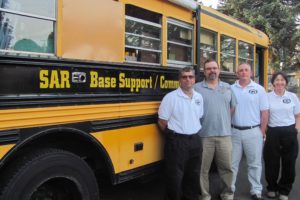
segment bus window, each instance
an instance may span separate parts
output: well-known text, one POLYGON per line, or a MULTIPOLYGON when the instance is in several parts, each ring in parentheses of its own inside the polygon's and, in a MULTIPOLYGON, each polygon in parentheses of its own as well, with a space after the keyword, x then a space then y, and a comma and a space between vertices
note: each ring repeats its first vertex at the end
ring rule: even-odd
POLYGON ((230 72, 234 72, 235 68, 234 69, 235 64, 236 52, 235 48, 236 46, 236 40, 227 36, 221 35, 221 70, 224 71, 230 72))
POLYGON ((217 33, 211 31, 205 30, 202 29, 200 33, 200 49, 201 49, 200 53, 201 59, 200 58, 201 66, 201 70, 203 67, 203 63, 209 58, 213 59, 217 61, 217 49, 218 45, 217 40, 218 42, 217 33))
POLYGON ((1 16, 0 21, 0 51, 20 51, 24 52, 47 53, 54 54, 54 30, 56 18, 55 7, 55 0, 30 0, 26 1, 18 0, 13 1, 5 1, 0 4, 0 12, 1 16))
POLYGON ((167 60, 168 65, 184 66, 193 64, 193 26, 188 24, 171 19, 168 19, 167 24, 168 29, 167 30, 167 56, 168 62, 167 60))
POLYGON ((238 56, 239 54, 238 60, 239 64, 244 63, 248 63, 252 67, 252 71, 254 68, 253 64, 254 54, 254 50, 253 45, 240 41, 239 40, 238 49, 238 56))
POLYGON ((125 62, 140 62, 152 64, 160 64, 161 60, 161 15, 147 10, 130 5, 126 5, 125 45, 125 62))

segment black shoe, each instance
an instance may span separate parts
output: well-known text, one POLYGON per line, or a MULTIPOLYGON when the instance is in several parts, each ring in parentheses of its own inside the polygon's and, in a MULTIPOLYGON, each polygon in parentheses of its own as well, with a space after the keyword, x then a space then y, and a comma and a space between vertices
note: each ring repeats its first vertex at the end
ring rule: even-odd
POLYGON ((264 200, 264 199, 261 194, 253 194, 255 195, 251 195, 251 199, 254 200, 264 200))

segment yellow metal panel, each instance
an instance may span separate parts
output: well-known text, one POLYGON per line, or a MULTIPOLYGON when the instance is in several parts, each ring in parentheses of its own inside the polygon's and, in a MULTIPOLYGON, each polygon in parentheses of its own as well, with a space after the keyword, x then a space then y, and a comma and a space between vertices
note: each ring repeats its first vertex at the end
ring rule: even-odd
POLYGON ((73 123, 86 121, 111 119, 131 117, 149 115, 156 114, 159 106, 159 102, 138 102, 136 103, 110 104, 93 105, 73 106, 52 107, 44 108, 13 109, 9 110, 0 110, 1 121, 0 122, 0 130, 4 130, 20 128, 36 127, 54 125, 69 123, 73 123))
POLYGON ((162 134, 159 130, 156 124, 147 125, 111 130, 101 132, 93 133, 93 136, 103 145, 110 157, 114 167, 115 173, 118 173, 129 170, 149 164, 156 162, 162 159, 163 151, 162 138, 162 134), (134 152, 134 144, 143 142, 143 150, 134 152))
POLYGON ((268 64, 269 66, 268 59, 269 59, 268 56, 268 48, 265 48, 264 51, 264 85, 266 90, 268 90, 268 64))
POLYGON ((15 145, 16 144, 10 144, 6 145, 0 145, 0 159, 2 159, 8 151, 12 149, 15 145))
POLYGON ((235 63, 234 72, 233 70, 234 74, 237 70, 239 64, 240 64, 238 59, 239 57, 239 50, 238 46, 239 40, 236 40, 236 44, 235 51, 236 54, 234 55, 236 56, 235 59, 236 60, 235 63))
POLYGON ((125 25, 123 4, 117 1, 107 0, 85 0, 84 2, 81 0, 63 0, 62 11, 62 18, 61 33, 62 41, 61 39, 62 57, 67 58, 87 60, 107 61, 116 62, 123 62, 124 58, 124 35, 125 25))
POLYGON ((216 33, 218 34, 217 38, 218 36, 218 44, 217 57, 219 66, 221 66, 221 52, 220 54, 221 50, 221 34, 220 33, 216 33))
POLYGON ((253 46, 254 51, 253 58, 253 79, 255 77, 256 71, 256 45, 253 46))
MULTIPOLYGON (((166 28, 162 28, 162 65, 165 66, 167 65, 167 30, 166 28), (164 41, 166 42, 163 42, 164 41)), ((167 27, 167 19, 164 15, 163 17, 162 22, 162 27, 167 27)))

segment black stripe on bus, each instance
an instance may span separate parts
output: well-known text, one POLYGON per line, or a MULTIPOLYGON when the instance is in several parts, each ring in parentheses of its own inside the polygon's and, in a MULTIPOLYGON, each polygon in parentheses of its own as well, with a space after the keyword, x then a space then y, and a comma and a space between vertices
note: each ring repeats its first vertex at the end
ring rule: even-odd
POLYGON ((208 15, 224 22, 239 28, 251 33, 252 33, 251 30, 250 30, 247 28, 243 26, 239 25, 239 24, 234 22, 222 17, 215 14, 206 10, 201 9, 201 12, 204 14, 208 15))
MULTIPOLYGON (((26 58, 4 56, 0 56, 0 109, 26 108, 30 108, 50 106, 75 105, 127 102, 154 101, 161 100, 166 93, 176 89, 175 86, 159 87, 160 76, 164 80, 178 82, 178 69, 154 66, 139 65, 126 63, 101 63, 70 60, 45 59, 39 58, 34 59, 26 58), (52 70, 57 73, 60 71, 66 71, 69 75, 68 79, 70 84, 68 88, 52 87, 40 88, 40 73, 43 70, 50 74, 52 70), (105 87, 90 86, 90 71, 96 72, 101 77, 115 78, 118 84, 119 74, 124 74, 123 81, 125 85, 125 78, 130 84, 125 86, 105 87), (130 83, 136 78, 141 79, 146 79, 150 82, 149 78, 153 81, 152 85, 137 88, 130 83), (81 83, 72 80, 72 74, 75 73, 85 73, 87 80, 81 83)), ((46 79, 49 83, 50 76, 46 79)), ((56 81, 59 82, 59 80, 56 76, 56 81)))
POLYGON ((0 131, 0 145, 11 144, 17 143, 20 139, 19 130, 10 130, 8 131, 0 131))
POLYGON ((131 127, 149 124, 156 123, 157 121, 157 115, 155 114, 156 115, 152 115, 136 117, 117 119, 101 121, 96 121, 91 123, 92 125, 92 132, 97 132, 101 131, 114 129, 131 127))
POLYGON ((147 165, 123 172, 120 173, 115 175, 114 180, 114 184, 121 183, 137 178, 141 177, 145 177, 145 175, 151 174, 157 176, 161 170, 162 168, 162 161, 157 161, 159 162, 152 163, 147 165))

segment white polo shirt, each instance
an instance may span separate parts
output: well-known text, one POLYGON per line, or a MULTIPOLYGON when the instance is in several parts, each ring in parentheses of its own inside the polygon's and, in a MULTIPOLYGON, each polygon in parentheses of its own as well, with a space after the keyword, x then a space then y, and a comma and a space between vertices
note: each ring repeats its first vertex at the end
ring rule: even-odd
POLYGON ((232 118, 232 124, 238 126, 254 126, 260 124, 261 122, 260 112, 269 109, 269 105, 267 95, 264 88, 258 84, 251 80, 250 84, 243 88, 242 87, 239 83, 239 81, 236 81, 231 87, 237 99, 237 105, 235 109, 235 111, 232 118))
POLYGON ((168 122, 168 128, 180 134, 185 134, 189 135, 197 133, 201 128, 200 119, 203 114, 203 99, 200 94, 193 90, 193 94, 192 98, 188 97, 182 90, 183 89, 179 88, 167 94, 163 99, 159 108, 158 114, 160 119, 167 120, 168 122))
POLYGON ((287 126, 294 124, 295 124, 295 115, 300 113, 300 105, 298 97, 293 93, 287 91, 286 90, 283 96, 279 96, 273 91, 268 93, 268 97, 270 105, 270 113, 269 122, 268 124, 270 127, 287 126))

